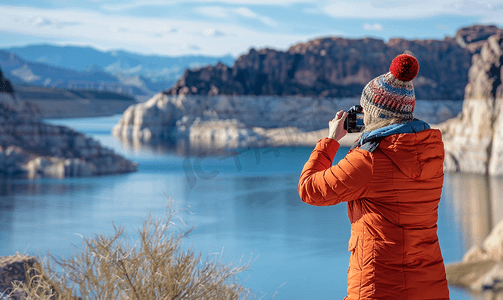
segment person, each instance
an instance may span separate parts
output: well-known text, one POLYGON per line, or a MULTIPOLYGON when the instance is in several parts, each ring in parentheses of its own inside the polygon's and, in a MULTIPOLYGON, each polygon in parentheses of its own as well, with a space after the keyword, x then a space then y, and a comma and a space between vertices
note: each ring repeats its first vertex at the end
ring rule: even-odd
POLYGON ((415 96, 412 82, 420 69, 416 58, 407 54, 401 54, 392 61, 389 72, 372 80, 365 86, 359 103, 363 107, 365 130, 344 158, 336 164, 332 165, 334 157, 340 146, 338 141, 347 134, 343 124, 347 114, 340 110, 329 124, 329 136, 319 140, 303 168, 299 181, 298 189, 300 197, 305 203, 318 206, 326 206, 346 202, 348 214, 351 224, 351 234, 348 245, 350 253, 347 294, 344 299, 401 299, 450 299, 443 259, 437 235, 438 206, 443 186, 443 171, 444 149, 440 130, 433 129, 425 122, 414 118, 415 96))

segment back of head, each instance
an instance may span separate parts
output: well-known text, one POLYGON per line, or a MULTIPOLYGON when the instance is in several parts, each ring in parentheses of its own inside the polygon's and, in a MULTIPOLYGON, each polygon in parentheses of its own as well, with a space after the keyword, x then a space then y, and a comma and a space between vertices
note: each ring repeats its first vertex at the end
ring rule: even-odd
POLYGON ((378 128, 392 124, 408 122, 414 120, 415 96, 412 81, 417 75, 419 70, 419 65, 416 58, 407 54, 401 54, 393 59, 388 73, 379 76, 370 81, 364 88, 361 96, 360 103, 364 110, 366 119, 366 126, 365 131, 378 128))

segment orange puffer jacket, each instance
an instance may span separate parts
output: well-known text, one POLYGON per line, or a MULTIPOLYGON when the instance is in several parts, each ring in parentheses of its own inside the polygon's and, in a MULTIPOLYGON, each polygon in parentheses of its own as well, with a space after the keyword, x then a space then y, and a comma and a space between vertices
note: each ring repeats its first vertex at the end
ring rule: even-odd
POLYGON ((387 126, 369 134, 361 140, 359 146, 352 150, 336 165, 332 166, 333 159, 339 147, 339 143, 333 139, 325 138, 319 141, 304 168, 300 177, 298 189, 301 199, 308 204, 320 206, 334 205, 341 202, 347 202, 348 215, 351 222, 351 235, 348 249, 351 253, 348 274, 348 296, 344 299, 385 299, 389 300, 424 299, 449 299, 449 294, 444 265, 437 235, 438 204, 440 200, 443 183, 443 168, 444 150, 440 131, 431 129, 422 121, 417 120, 404 124, 387 126))

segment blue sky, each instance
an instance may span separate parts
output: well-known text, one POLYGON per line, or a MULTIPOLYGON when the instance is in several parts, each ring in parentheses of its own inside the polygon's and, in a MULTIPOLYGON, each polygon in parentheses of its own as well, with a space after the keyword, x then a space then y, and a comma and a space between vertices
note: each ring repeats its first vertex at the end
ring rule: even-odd
POLYGON ((169 1, 151 0, 0 0, 0 48, 42 43, 89 46, 102 50, 120 49, 143 54, 178 55, 192 54, 219 55, 230 54, 237 57, 253 47, 257 49, 265 47, 284 50, 297 43, 320 37, 337 36, 352 38, 373 37, 386 40, 397 37, 411 39, 442 39, 446 36, 453 36, 459 28, 476 24, 491 24, 503 27, 503 0, 436 0, 398 1, 394 0, 368 1, 350 0, 338 1, 286 0, 223 0, 219 1, 197 0, 173 0, 169 1))

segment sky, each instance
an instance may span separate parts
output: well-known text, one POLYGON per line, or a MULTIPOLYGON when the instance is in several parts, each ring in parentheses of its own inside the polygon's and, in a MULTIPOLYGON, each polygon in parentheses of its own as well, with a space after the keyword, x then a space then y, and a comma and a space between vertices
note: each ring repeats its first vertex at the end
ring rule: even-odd
POLYGON ((189 54, 218 56, 230 54, 236 57, 246 53, 251 49, 270 48, 285 51, 292 45, 320 37, 339 36, 349 38, 373 37, 387 41, 391 38, 420 39, 442 39, 447 36, 453 36, 460 28, 477 24, 489 24, 503 27, 503 0, 384 0, 366 1, 354 0, 332 1, 296 0, 222 0, 218 1, 200 0, 41 0, 0 0, 0 48, 38 44, 47 44, 89 46, 103 51, 120 50, 150 55, 180 56, 189 54))

